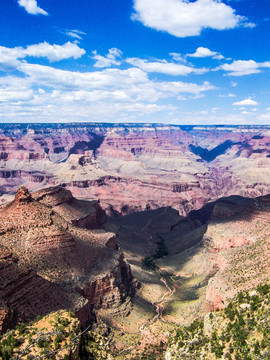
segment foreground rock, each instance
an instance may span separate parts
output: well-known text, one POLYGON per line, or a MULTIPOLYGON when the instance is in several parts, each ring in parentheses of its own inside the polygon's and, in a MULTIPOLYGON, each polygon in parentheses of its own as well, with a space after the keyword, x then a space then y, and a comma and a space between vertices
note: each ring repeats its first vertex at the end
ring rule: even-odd
POLYGON ((4 330, 13 323, 21 320, 26 321, 57 309, 72 308, 83 325, 91 319, 93 309, 103 308, 116 309, 133 293, 134 289, 129 265, 124 260, 122 254, 118 251, 115 239, 115 234, 101 229, 88 230, 92 227, 96 227, 104 221, 104 213, 96 202, 83 202, 75 200, 69 191, 60 188, 50 189, 31 195, 26 188, 21 187, 16 193, 15 200, 2 207, 0 211, 0 276, 1 322, 0 327, 4 330), (74 215, 71 209, 74 204, 74 215))

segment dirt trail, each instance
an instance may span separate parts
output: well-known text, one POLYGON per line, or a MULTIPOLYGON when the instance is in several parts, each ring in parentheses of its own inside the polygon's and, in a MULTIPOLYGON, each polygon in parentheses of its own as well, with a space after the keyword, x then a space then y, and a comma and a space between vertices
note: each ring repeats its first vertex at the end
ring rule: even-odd
POLYGON ((156 309, 156 315, 152 318, 148 319, 145 323, 140 326, 139 330, 142 334, 144 332, 145 328, 151 325, 159 319, 162 321, 165 321, 162 316, 165 308, 164 304, 169 301, 171 296, 172 296, 175 291, 175 287, 171 288, 168 284, 166 280, 159 269, 156 270, 156 271, 160 277, 160 282, 161 282, 165 285, 166 289, 166 291, 162 296, 157 302, 152 302, 156 309))

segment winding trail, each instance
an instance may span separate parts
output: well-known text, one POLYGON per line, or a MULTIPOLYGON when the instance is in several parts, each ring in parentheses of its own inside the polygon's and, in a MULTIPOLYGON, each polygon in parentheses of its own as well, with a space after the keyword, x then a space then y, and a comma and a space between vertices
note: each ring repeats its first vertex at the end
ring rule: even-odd
POLYGON ((163 313, 165 308, 164 304, 169 301, 170 301, 170 297, 172 296, 175 291, 175 287, 171 288, 168 284, 166 280, 159 269, 157 269, 156 272, 160 277, 160 281, 165 285, 166 289, 166 291, 158 301, 151 303, 155 306, 156 310, 156 315, 152 318, 148 319, 145 323, 140 326, 139 331, 144 334, 144 330, 155 322, 159 319, 164 322, 166 321, 163 318, 163 313))

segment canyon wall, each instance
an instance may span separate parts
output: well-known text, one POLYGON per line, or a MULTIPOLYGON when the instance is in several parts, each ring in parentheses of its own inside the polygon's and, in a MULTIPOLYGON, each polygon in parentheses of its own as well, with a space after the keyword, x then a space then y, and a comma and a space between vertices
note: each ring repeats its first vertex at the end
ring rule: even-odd
POLYGON ((82 325, 86 325, 93 317, 92 310, 102 308, 116 309, 130 296, 134 293, 135 287, 129 265, 125 261, 117 245, 114 233, 103 230, 100 226, 106 219, 104 212, 96 201, 84 201, 75 199, 69 190, 59 187, 43 189, 32 195, 25 187, 20 187, 17 192, 13 201, 4 205, 0 210, 0 331, 4 331, 9 327, 19 322, 32 320, 38 315, 44 315, 59 309, 71 309, 78 315, 82 325))
POLYGON ((172 126, 145 124, 138 125, 132 124, 89 124, 34 124, 0 125, 0 194, 3 202, 11 198, 21 184, 33 191, 60 184, 70 190, 78 199, 99 199, 102 207, 110 215, 117 216, 140 210, 155 209, 164 206, 172 206, 184 216, 194 209, 198 209, 207 202, 222 196, 237 195, 252 197, 264 195, 270 191, 270 182, 268 172, 270 161, 270 127, 226 127, 222 126, 204 127, 172 126))

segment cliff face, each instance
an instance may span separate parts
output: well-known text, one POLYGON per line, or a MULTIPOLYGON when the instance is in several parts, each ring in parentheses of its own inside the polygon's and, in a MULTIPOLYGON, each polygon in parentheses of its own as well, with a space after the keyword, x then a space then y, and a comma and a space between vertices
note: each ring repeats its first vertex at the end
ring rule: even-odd
MULTIPOLYGON (((222 196, 237 195, 253 197, 264 195, 270 191, 268 170, 270 163, 270 138, 269 127, 187 127, 148 125, 137 126, 132 125, 77 124, 45 125, 36 125, 0 126, 0 192, 3 200, 13 195, 20 185, 24 185, 33 192, 47 186, 63 184, 77 197, 83 199, 100 199, 101 206, 110 215, 124 215, 135 211, 170 206, 174 207, 183 215, 187 215, 191 210, 200 208, 207 202, 222 196)), ((89 216, 86 222, 91 221, 89 216)), ((81 219, 83 227, 85 222, 81 219)))
POLYGON ((37 315, 44 315, 53 310, 64 308, 71 308, 79 313, 80 309, 84 309, 83 320, 85 324, 91 317, 92 308, 107 307, 118 307, 134 290, 130 270, 117 248, 115 234, 107 232, 101 229, 92 230, 104 222, 104 213, 97 202, 80 201, 73 198, 70 192, 58 187, 40 191, 32 196, 27 189, 22 187, 16 193, 15 200, 0 209, 0 281, 1 317, 2 329, 6 328, 13 321, 34 319, 37 315))

